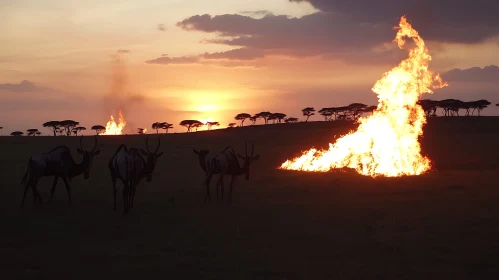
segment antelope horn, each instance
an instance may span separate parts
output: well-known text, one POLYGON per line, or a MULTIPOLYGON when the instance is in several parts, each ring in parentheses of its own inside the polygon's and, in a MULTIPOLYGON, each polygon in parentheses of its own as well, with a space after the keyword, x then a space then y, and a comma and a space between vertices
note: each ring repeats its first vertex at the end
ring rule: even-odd
POLYGON ((80 143, 79 141, 80 146, 80 149, 83 150, 84 150, 82 145, 83 135, 80 137, 80 143))
POLYGON ((159 134, 158 137, 158 145, 154 153, 156 154, 158 151, 160 147, 161 142, 160 139, 159 134))
POLYGON ((95 152, 96 149, 98 144, 98 140, 96 134, 94 137, 94 146, 92 150, 92 152, 95 152))
POLYGON ((247 149, 247 142, 245 142, 245 155, 248 156, 247 149))
POLYGON ((252 142, 252 150, 251 155, 253 158, 254 152, 254 145, 252 142))
POLYGON ((148 135, 146 138, 146 148, 149 153, 150 153, 148 142, 148 135))

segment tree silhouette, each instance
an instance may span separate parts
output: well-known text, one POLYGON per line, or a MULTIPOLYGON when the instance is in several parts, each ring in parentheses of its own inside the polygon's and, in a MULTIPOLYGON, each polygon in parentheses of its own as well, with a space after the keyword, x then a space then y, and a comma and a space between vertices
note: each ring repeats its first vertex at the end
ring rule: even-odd
MULTIPOLYGON (((499 106, 499 102, 498 104, 495 105, 498 106, 499 106)), ((3 128, 1 127, 0 127, 1 130, 3 128)))
POLYGON ((80 127, 75 127, 72 131, 75 135, 76 136, 77 136, 79 132, 86 130, 86 127, 78 126, 80 127))
POLYGON ((317 112, 325 118, 325 121, 328 121, 332 120, 333 112, 333 108, 323 108, 317 112))
POLYGON ((160 123, 161 130, 162 129, 166 130, 165 131, 165 134, 168 133, 168 130, 173 128, 173 124, 170 124, 166 122, 164 122, 160 123))
POLYGON ((106 130, 106 128, 104 126, 100 125, 95 125, 91 127, 91 130, 95 130, 96 131, 96 135, 98 135, 102 132, 106 130))
POLYGON ((480 112, 491 104, 491 102, 482 99, 482 100, 475 101, 473 105, 474 105, 474 109, 476 109, 478 113, 478 116, 480 116, 480 112))
POLYGON ((80 123, 73 120, 64 120, 60 122, 60 129, 63 128, 64 128, 65 131, 67 136, 70 136, 74 128, 79 125, 79 124, 80 123))
POLYGON ((255 116, 252 116, 248 119, 251 121, 254 126, 258 118, 255 114, 255 116))
POLYGON ((268 117, 267 121, 272 121, 272 123, 275 123, 277 119, 276 115, 273 113, 268 117))
POLYGON ((251 115, 247 113, 240 113, 235 116, 235 120, 241 121, 241 124, 239 125, 243 126, 246 119, 250 119, 251 117, 251 115))
POLYGON ((182 120, 179 125, 183 126, 187 128, 187 132, 191 132, 191 129, 194 127, 198 128, 199 127, 205 124, 197 120, 182 120))
POLYGON ((272 114, 275 118, 276 119, 277 119, 280 124, 286 117, 286 114, 282 113, 274 113, 272 114))
POLYGON ((152 129, 156 130, 156 133, 159 134, 159 130, 163 128, 162 127, 161 124, 163 123, 158 122, 156 122, 152 124, 152 129))
POLYGON ((15 131, 10 134, 12 136, 22 136, 24 133, 20 131, 15 131))
POLYGON ((228 126, 228 128, 234 128, 236 125, 236 123, 229 123, 228 126))
POLYGON ((38 130, 35 134, 36 136, 40 136, 42 133, 39 131, 38 130))
POLYGON ((146 129, 143 128, 137 128, 137 133, 140 134, 144 134, 144 130, 146 129))
POLYGON ((311 116, 315 115, 315 109, 312 107, 309 107, 302 109, 303 116, 307 117, 306 118, 305 122, 308 122, 308 120, 311 116))
POLYGON ((206 125, 209 131, 213 126, 220 126, 219 122, 207 122, 206 125))
POLYGON ((35 136, 36 132, 38 132, 38 129, 28 129, 27 132, 28 132, 28 136, 35 136))
POLYGON ((197 123, 196 123, 191 127, 194 128, 196 129, 196 133, 197 132, 199 128, 203 127, 205 124, 201 122, 197 123))
POLYGON ((53 133, 53 136, 56 136, 56 134, 59 130, 60 125, 61 125, 60 121, 50 121, 45 123, 44 122, 43 127, 49 128, 53 133))
POLYGON ((289 118, 288 118, 284 121, 287 123, 296 123, 298 122, 298 118, 291 117, 289 118))
POLYGON ((263 111, 265 112, 261 112, 255 115, 255 117, 264 119, 265 124, 268 124, 268 121, 269 119, 272 115, 273 114, 267 111, 263 111))

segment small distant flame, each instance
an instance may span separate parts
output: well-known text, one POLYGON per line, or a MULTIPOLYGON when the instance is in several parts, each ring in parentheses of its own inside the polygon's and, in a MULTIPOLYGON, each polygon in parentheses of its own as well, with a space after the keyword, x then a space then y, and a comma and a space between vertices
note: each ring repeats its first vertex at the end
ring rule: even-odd
POLYGON ((107 123, 105 132, 101 133, 101 135, 122 135, 122 132, 125 126, 126 126, 126 122, 123 117, 121 111, 119 111, 119 121, 118 125, 115 121, 114 117, 111 114, 110 119, 111 120, 107 123))
POLYGON ((144 135, 145 133, 146 135, 147 129, 146 127, 143 131, 144 135))
POLYGON ((427 70, 431 58, 423 40, 407 21, 405 17, 401 17, 395 40, 401 49, 404 45, 406 36, 414 41, 415 47, 409 51, 409 57, 383 76, 374 86, 372 90, 378 94, 379 102, 378 107, 370 117, 360 119, 358 129, 345 135, 329 146, 329 150, 321 150, 311 149, 304 152, 302 156, 284 162, 280 168, 290 170, 313 171, 328 171, 334 168, 341 168, 346 167, 354 169, 360 174, 374 177, 380 175, 391 177, 396 177, 404 175, 419 175, 428 171, 431 167, 430 159, 421 155, 420 145, 418 139, 423 133, 422 127, 426 122, 424 111, 417 103, 419 97, 424 93, 432 93, 432 89, 447 86, 440 77, 427 70))

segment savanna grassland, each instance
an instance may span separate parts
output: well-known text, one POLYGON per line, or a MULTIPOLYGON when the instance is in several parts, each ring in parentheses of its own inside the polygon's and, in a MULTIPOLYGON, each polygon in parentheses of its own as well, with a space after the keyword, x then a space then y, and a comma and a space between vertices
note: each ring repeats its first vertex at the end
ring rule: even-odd
MULTIPOLYGON (((73 205, 69 206, 65 188, 60 180, 52 204, 47 203, 53 178, 42 178, 38 188, 44 200, 44 205, 33 205, 30 191, 24 209, 20 209, 23 188, 20 183, 30 155, 47 151, 61 144, 68 145, 77 159, 78 137, 0 137, 0 170, 2 183, 0 187, 0 270, 2 279, 372 279, 497 279, 499 252, 499 117, 440 117, 430 119, 422 139, 423 153, 434 161, 434 171, 418 177, 378 178, 363 177, 353 172, 304 173, 275 170, 283 161, 310 147, 324 147, 335 135, 339 136, 356 126, 345 122, 321 122, 259 126, 194 133, 161 135, 161 149, 165 153, 159 161, 151 183, 141 182, 138 188, 134 207, 129 215, 123 215, 122 197, 118 195, 118 211, 112 211, 113 192, 107 163, 120 143, 145 149, 145 135, 99 137, 100 156, 96 156, 89 180, 78 177, 72 180, 73 205), (203 204, 205 188, 201 186, 204 176, 192 148, 218 151, 231 144, 239 153, 244 153, 244 140, 254 144, 261 157, 252 167, 250 180, 246 181, 241 177, 237 179, 232 205, 203 204)), ((84 146, 92 147, 92 138, 84 137, 84 146)), ((155 145, 155 136, 150 134, 151 146, 155 145)))

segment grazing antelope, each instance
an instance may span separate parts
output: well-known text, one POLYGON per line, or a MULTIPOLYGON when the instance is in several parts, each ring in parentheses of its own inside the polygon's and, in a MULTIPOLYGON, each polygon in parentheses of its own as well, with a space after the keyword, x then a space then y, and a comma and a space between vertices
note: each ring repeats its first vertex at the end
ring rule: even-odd
POLYGON ((114 210, 116 210, 116 179, 120 179, 124 185, 123 193, 124 203, 124 212, 127 213, 129 208, 132 208, 137 185, 145 176, 148 183, 152 181, 152 174, 157 163, 157 159, 163 155, 163 152, 158 153, 160 146, 160 140, 158 137, 158 145, 154 152, 149 151, 148 136, 146 139, 146 151, 142 149, 140 151, 146 158, 145 160, 140 154, 138 149, 132 148, 128 150, 125 145, 121 145, 115 154, 111 159, 109 163, 109 170, 110 168, 112 178, 114 195, 114 210))
POLYGON ((245 145, 245 156, 238 154, 236 155, 235 151, 229 146, 225 148, 222 152, 214 154, 209 154, 209 152, 205 150, 198 151, 194 150, 194 152, 198 155, 202 169, 205 170, 206 175, 206 179, 205 181, 207 189, 206 188, 205 203, 211 202, 210 187, 210 183, 214 174, 219 174, 219 179, 216 185, 217 197, 217 203, 218 201, 218 187, 220 184, 221 192, 221 202, 224 203, 224 176, 229 174, 232 178, 231 179, 228 197, 228 202, 232 203, 232 195, 233 187, 236 177, 244 174, 247 181, 250 177, 250 168, 252 163, 260 158, 260 155, 254 155, 254 146, 252 143, 252 150, 251 155, 248 155, 247 146, 247 142, 245 145), (243 166, 240 165, 238 158, 243 159, 243 166))
POLYGON ((80 148, 77 149, 78 154, 82 155, 82 160, 80 163, 76 163, 71 155, 70 149, 66 146, 60 146, 47 153, 40 154, 30 157, 28 164, 28 168, 22 180, 22 184, 26 183, 21 206, 23 206, 28 189, 31 187, 34 197, 34 204, 38 198, 40 204, 43 200, 37 190, 37 185, 40 177, 55 176, 50 195, 49 203, 52 200, 59 177, 63 179, 68 195, 70 205, 71 203, 71 195, 69 181, 73 178, 83 173, 84 175, 84 179, 88 179, 90 175, 90 170, 92 166, 93 158, 99 154, 100 150, 96 150, 98 143, 97 137, 95 137, 94 145, 92 149, 88 151, 84 150, 82 144, 83 136, 80 137, 80 148))

